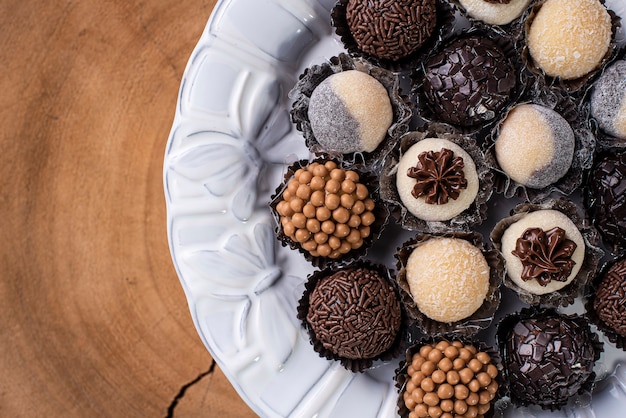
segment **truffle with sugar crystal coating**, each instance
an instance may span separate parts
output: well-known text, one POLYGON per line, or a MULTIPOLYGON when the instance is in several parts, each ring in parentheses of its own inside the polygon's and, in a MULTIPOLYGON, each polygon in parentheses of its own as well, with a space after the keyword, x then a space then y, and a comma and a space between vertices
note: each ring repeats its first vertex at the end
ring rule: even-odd
POLYGON ((609 66, 602 74, 594 84, 590 99, 590 106, 591 116, 597 121, 600 128, 605 132, 617 138, 626 139, 626 60, 619 60, 609 66))

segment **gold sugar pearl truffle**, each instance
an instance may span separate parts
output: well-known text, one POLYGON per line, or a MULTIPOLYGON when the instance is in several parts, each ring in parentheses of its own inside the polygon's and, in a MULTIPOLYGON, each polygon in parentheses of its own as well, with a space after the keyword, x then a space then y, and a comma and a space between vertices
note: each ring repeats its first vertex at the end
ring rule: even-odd
POLYGON ((370 227, 375 221, 374 209, 375 205, 366 185, 361 183, 357 172, 340 168, 332 160, 324 163, 314 162, 295 171, 293 178, 289 180, 276 207, 276 211, 280 217, 283 233, 297 243, 314 257, 328 257, 334 259, 363 246, 364 241, 371 233, 370 227))
POLYGON ((409 417, 455 417, 459 416, 483 417, 491 408, 499 387, 496 379, 498 371, 489 354, 478 350, 475 346, 458 341, 451 342, 444 340, 437 343, 423 345, 410 359, 410 364, 407 369, 407 380, 402 397, 404 404, 409 412, 409 417), (442 369, 440 365, 451 365, 459 362, 463 364, 461 372, 448 368, 442 369))
POLYGON ((541 6, 531 23, 527 35, 527 43, 530 54, 535 64, 548 75, 554 77, 559 77, 565 80, 575 79, 584 76, 599 67, 610 46, 612 35, 612 25, 611 18, 606 8, 600 0, 546 0, 541 6))

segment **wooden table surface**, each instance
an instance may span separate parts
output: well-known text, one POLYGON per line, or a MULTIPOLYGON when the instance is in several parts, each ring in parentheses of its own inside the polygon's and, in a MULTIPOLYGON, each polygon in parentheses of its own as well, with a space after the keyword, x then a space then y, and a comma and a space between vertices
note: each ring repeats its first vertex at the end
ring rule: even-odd
POLYGON ((190 316, 186 301, 171 261, 166 237, 166 215, 162 181, 162 166, 165 147, 174 114, 180 81, 187 61, 217 1, 213 0, 51 0, 2 0, 0 6, 0 124, 2 128, 0 160, 0 318, 0 417, 237 417, 254 416, 223 375, 199 339, 190 316))

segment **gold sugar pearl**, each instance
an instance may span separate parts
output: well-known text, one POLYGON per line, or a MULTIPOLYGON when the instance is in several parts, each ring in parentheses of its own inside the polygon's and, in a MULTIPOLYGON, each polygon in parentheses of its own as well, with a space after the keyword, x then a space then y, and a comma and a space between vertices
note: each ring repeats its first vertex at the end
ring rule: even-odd
POLYGON ((473 378, 474 377, 474 373, 471 369, 466 367, 458 372, 462 383, 464 384, 468 384, 473 378))
POLYGON ((341 182, 345 179, 345 175, 346 175, 345 171, 338 168, 336 168, 330 172, 330 175, 331 179, 341 182))
POLYGON ((348 194, 353 193, 356 189, 356 185, 354 181, 347 179, 341 182, 341 191, 348 194))
POLYGON ((478 404, 479 402, 479 398, 478 394, 474 392, 470 392, 466 400, 465 400, 468 405, 473 406, 478 404))
POLYGON ((453 362, 453 366, 454 370, 459 371, 465 368, 466 364, 465 360, 462 359, 457 357, 453 362))
POLYGON ((307 184, 300 184, 296 192, 296 196, 301 199, 309 201, 312 192, 311 187, 307 184))
POLYGON ((303 184, 309 184, 311 180, 313 177, 312 173, 308 171, 303 171, 297 178, 298 182, 302 185, 303 184))
POLYGON ((476 376, 477 381, 480 383, 481 387, 485 388, 491 383, 492 379, 487 372, 482 372, 477 375, 476 376))
POLYGON ((355 215, 351 215, 347 223, 351 228, 358 228, 361 224, 361 219, 359 216, 355 215))
POLYGON ((445 356, 450 359, 453 360, 457 358, 459 354, 458 348, 456 346, 452 345, 449 345, 444 351, 445 356))
POLYGON ((440 418, 443 413, 443 412, 439 406, 430 406, 428 409, 428 416, 434 418, 440 418))
POLYGON ((361 238, 366 238, 370 236, 371 230, 369 226, 361 226, 359 229, 360 235, 361 233, 361 238))
POLYGON ((357 182, 359 181, 359 176, 356 172, 351 170, 347 170, 345 173, 345 179, 348 179, 356 183, 357 182))
POLYGON ((441 409, 445 412, 452 412, 454 409, 454 401, 450 399, 443 399, 442 401, 441 399, 440 405, 441 409))
POLYGON ((329 179, 331 180, 328 180, 324 188, 326 192, 332 194, 336 194, 340 191, 341 185, 339 181, 333 179, 329 179))
POLYGON ((335 250, 340 248, 341 246, 341 240, 335 236, 331 236, 330 238, 329 236, 328 244, 332 250, 335 250))
POLYGON ((486 371, 489 376, 493 379, 497 377, 498 375, 498 370, 496 366, 492 364, 491 364, 487 366, 487 370, 486 371))
POLYGON ((310 233, 308 230, 304 229, 298 229, 295 233, 295 240, 301 243, 304 243, 310 239, 310 233))
POLYGON ((453 397, 455 391, 453 386, 449 384, 445 383, 439 386, 437 390, 437 394, 439 398, 445 400, 449 399, 453 397))
POLYGON ((328 234, 327 234, 323 232, 319 232, 314 235, 314 241, 318 244, 324 244, 328 239, 328 234))
POLYGON ((309 232, 314 233, 320 232, 321 226, 320 227, 320 222, 316 219, 308 219, 306 223, 306 228, 309 232))
POLYGON ((296 213, 301 213, 305 203, 302 199, 298 198, 293 198, 289 203, 290 208, 296 213))
POLYGON ((426 393, 423 398, 424 405, 425 404, 429 406, 434 406, 438 405, 440 400, 436 393, 430 392, 431 393, 426 393))
MULTIPOLYGON (((348 225, 341 223, 339 223, 335 225, 335 230, 334 235, 339 238, 342 238, 347 237, 350 232, 350 229, 348 225)), ((334 214, 333 212, 333 216, 334 218, 334 214)))
POLYGON ((372 212, 366 212, 361 215, 361 223, 365 226, 369 226, 373 224, 375 220, 375 217, 372 212))
POLYGON ((468 388, 469 388, 471 392, 478 392, 481 388, 481 386, 478 380, 476 379, 472 379, 468 384, 468 388))
POLYGON ((419 355, 425 358, 427 358, 428 354, 433 348, 433 347, 429 345, 425 345, 421 347, 419 351, 419 355))
POLYGON ((313 206, 318 207, 318 208, 323 206, 325 201, 325 195, 324 191, 318 190, 316 191, 315 191, 311 194, 310 201, 313 206))
POLYGON ((340 198, 341 206, 347 209, 347 210, 351 210, 355 202, 355 201, 354 197, 350 194, 342 194, 340 198))
POLYGON ((474 418, 478 417, 478 408, 475 406, 469 406, 467 411, 465 414, 465 418, 474 418))
POLYGON ((491 362, 491 358, 487 353, 483 352, 480 352, 476 354, 476 359, 480 361, 483 365, 486 365, 490 363, 491 362))
POLYGON ((432 373, 431 377, 433 381, 437 384, 441 384, 445 382, 446 380, 446 373, 441 370, 436 370, 432 373))
POLYGON ((346 208, 342 207, 339 207, 334 210, 333 211, 332 216, 334 220, 341 224, 346 224, 350 218, 350 213, 346 208))
POLYGON ((440 349, 435 348, 429 352, 428 357, 429 360, 435 363, 437 363, 443 358, 443 354, 440 349))
POLYGON ((358 215, 362 214, 365 210, 365 203, 364 205, 363 201, 356 201, 352 207, 351 212, 356 215, 358 215))
POLYGON ((325 198, 325 205, 329 210, 333 211, 339 207, 340 205, 340 197, 336 194, 327 194, 325 198))
POLYGON ((456 414, 463 415, 467 412, 468 408, 468 406, 466 402, 462 400, 458 399, 454 402, 454 411, 456 414))
POLYGON ((448 372, 446 376, 446 380, 449 384, 454 385, 458 384, 460 382, 460 378, 459 374, 456 370, 452 370, 448 372))
POLYGON ((323 165, 319 164, 315 164, 313 167, 313 172, 314 176, 324 179, 322 178, 326 177, 329 173, 329 172, 327 168, 323 165))
POLYGON ((434 391, 435 387, 435 383, 432 378, 428 377, 426 377, 421 381, 420 386, 426 393, 434 391))
POLYGON ((470 392, 466 385, 458 384, 454 386, 455 392, 454 397, 457 399, 461 400, 465 400, 469 396, 470 392))
POLYGON ((446 373, 450 371, 453 367, 453 364, 449 357, 444 357, 439 361, 438 366, 439 369, 446 373))
MULTIPOLYGON (((316 217, 316 210, 315 206, 309 203, 303 207, 302 212, 309 220, 313 220, 314 219, 311 219, 316 217)), ((315 220, 319 223, 319 222, 316 218, 315 220)))
POLYGON ((468 363, 468 367, 475 373, 481 372, 483 365, 479 360, 474 358, 468 363))
POLYGON ((353 244, 357 243, 361 240, 361 236, 360 231, 356 229, 352 229, 346 238, 346 241, 351 244, 353 244))
POLYGON ((436 368, 436 364, 429 360, 424 362, 421 368, 422 372, 427 376, 431 376, 433 372, 434 372, 436 368))

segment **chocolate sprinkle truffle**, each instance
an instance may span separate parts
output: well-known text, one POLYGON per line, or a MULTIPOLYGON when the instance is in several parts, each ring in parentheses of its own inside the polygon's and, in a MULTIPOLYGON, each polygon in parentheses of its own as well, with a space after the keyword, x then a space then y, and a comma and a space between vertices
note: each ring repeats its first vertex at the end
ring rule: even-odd
POLYGON ((561 315, 552 310, 536 313, 527 317, 505 319, 499 326, 499 333, 504 332, 503 355, 505 372, 510 383, 509 388, 513 405, 538 405, 545 409, 558 409, 567 403, 570 397, 589 389, 595 377, 593 370, 594 364, 599 356, 601 349, 596 335, 592 333, 586 321, 579 317, 561 315))
POLYGON ((527 45, 534 64, 549 76, 569 80, 581 77, 598 68, 608 51, 612 38, 612 25, 611 18, 605 6, 598 0, 546 0, 541 6, 531 23, 526 36, 527 45))
POLYGON ((451 323, 468 318, 482 306, 488 294, 490 283, 490 267, 480 249, 464 239, 443 237, 434 237, 425 241, 416 247, 409 256, 406 267, 406 278, 412 298, 420 312, 432 320, 444 323, 451 323))
POLYGON ((590 104, 591 116, 595 119, 602 130, 610 135, 620 139, 626 139, 626 60, 620 60, 610 65, 603 73, 594 84, 590 100, 590 104))
POLYGON ((428 221, 441 221, 448 220, 456 216, 468 208, 476 198, 479 188, 479 180, 475 165, 470 155, 459 146, 448 140, 440 138, 426 138, 411 146, 403 155, 399 163, 396 178, 398 193, 403 203, 410 212, 420 219, 428 221))
POLYGON ((606 272, 602 278, 594 296, 593 304, 593 308, 601 321, 603 325, 622 337, 626 337, 626 258, 622 258, 613 264, 606 272))
POLYGON ((346 9, 346 18, 351 34, 359 48, 364 52, 380 59, 395 61, 408 56, 419 49, 433 34, 437 23, 436 0, 349 0, 346 9))
POLYGON ((546 107, 535 104, 519 104, 512 109, 500 126, 495 145, 495 155, 500 168, 512 179, 518 183, 530 188, 541 189, 555 183, 569 171, 574 156, 575 146, 575 135, 569 123, 557 112, 546 107))
POLYGON ((424 63, 423 92, 428 108, 433 112, 436 118, 448 123, 464 126, 472 126, 493 120, 507 102, 516 85, 516 75, 512 62, 495 42, 485 37, 467 36, 455 40, 424 63))
POLYGON ((352 360, 369 359, 375 358, 393 346, 399 332, 401 323, 401 306, 395 290, 391 283, 376 270, 365 267, 348 267, 319 279, 308 295, 308 309, 306 315, 306 322, 314 336, 313 340, 320 342, 324 349, 341 358, 352 360))
POLYGON ((530 4, 531 0, 458 0, 465 10, 468 15, 473 18, 484 22, 488 24, 497 25, 505 25, 510 23, 515 19, 520 16, 525 9, 530 4))
POLYGON ((374 151, 385 138, 388 130, 393 121, 393 109, 386 89, 378 80, 366 73, 356 70, 348 70, 331 75, 322 81, 311 94, 308 111, 308 115, 313 133, 318 142, 327 150, 345 153, 374 151))
POLYGON ((506 263, 507 274, 513 283, 523 290, 536 295, 542 295, 558 291, 572 282, 582 267, 585 255, 585 241, 577 227, 565 214, 557 210, 545 209, 527 213, 505 230, 501 238, 501 251, 506 263))
POLYGON ((586 201, 594 224, 600 232, 605 242, 617 249, 626 247, 626 153, 611 153, 600 157, 592 170, 588 184, 586 201))

